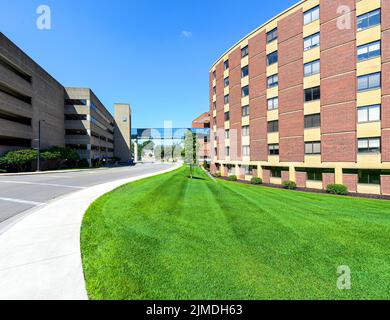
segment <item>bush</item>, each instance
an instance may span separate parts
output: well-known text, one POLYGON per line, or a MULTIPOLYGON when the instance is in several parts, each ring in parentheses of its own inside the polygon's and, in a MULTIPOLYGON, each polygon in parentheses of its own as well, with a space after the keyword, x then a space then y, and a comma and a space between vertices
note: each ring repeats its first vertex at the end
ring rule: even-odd
POLYGON ((78 163, 78 166, 81 168, 90 168, 90 166, 89 162, 85 159, 81 159, 78 163))
POLYGON ((261 178, 253 177, 251 180, 251 184, 256 185, 261 185, 263 182, 261 178))
POLYGON ((348 193, 348 189, 345 185, 339 184, 331 184, 327 186, 326 192, 330 194, 341 195, 347 195, 348 193))
POLYGON ((32 163, 31 162, 37 159, 37 152, 34 150, 29 150, 23 150, 11 151, 7 153, 2 157, 1 156, 0 162, 3 169, 7 169, 7 171, 13 171, 20 172, 27 171, 28 166, 32 163))
POLYGON ((227 180, 230 181, 237 181, 238 180, 237 177, 238 176, 232 175, 230 176, 229 176, 227 180))
POLYGON ((220 172, 218 171, 214 173, 214 177, 219 178, 222 176, 220 172))
POLYGON ((297 188, 297 184, 295 182, 291 181, 287 181, 283 182, 283 187, 286 189, 291 190, 295 190, 297 188))

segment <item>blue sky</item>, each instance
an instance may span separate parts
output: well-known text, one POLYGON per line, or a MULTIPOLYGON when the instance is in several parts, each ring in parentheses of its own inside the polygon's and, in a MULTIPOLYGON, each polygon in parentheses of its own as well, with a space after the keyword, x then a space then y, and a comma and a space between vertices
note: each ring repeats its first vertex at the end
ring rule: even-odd
POLYGON ((250 0, 243 2, 227 0, 77 0, 0 0, 0 30, 65 86, 91 87, 111 112, 113 103, 120 102, 131 103, 133 110, 133 127, 162 127, 164 120, 172 120, 175 127, 188 127, 194 118, 209 108, 208 93, 208 70, 216 59, 235 43, 258 26, 299 0, 280 0, 276 1, 250 0), (37 7, 42 4, 50 6, 52 13, 52 30, 44 31, 36 29, 37 7))

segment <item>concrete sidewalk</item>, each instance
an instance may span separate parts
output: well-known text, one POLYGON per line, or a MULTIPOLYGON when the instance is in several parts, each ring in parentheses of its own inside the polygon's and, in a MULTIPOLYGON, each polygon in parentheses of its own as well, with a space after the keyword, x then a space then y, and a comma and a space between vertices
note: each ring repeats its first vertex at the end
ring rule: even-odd
POLYGON ((0 300, 84 300, 88 299, 86 291, 81 259, 80 242, 80 229, 83 217, 90 204, 98 198, 124 184, 137 180, 175 170, 181 165, 176 165, 160 172, 143 175, 133 178, 120 180, 92 187, 66 196, 38 209, 33 211, 26 217, 0 236, 0 300))

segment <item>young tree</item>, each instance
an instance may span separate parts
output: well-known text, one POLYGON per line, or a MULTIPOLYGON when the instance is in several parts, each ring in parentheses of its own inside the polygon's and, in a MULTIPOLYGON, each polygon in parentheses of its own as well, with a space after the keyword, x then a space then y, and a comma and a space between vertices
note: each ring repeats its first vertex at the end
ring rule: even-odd
POLYGON ((187 131, 185 135, 184 146, 184 151, 183 149, 184 155, 184 160, 187 165, 189 165, 190 169, 190 177, 192 180, 193 176, 193 168, 197 163, 197 143, 196 134, 190 131, 187 131))

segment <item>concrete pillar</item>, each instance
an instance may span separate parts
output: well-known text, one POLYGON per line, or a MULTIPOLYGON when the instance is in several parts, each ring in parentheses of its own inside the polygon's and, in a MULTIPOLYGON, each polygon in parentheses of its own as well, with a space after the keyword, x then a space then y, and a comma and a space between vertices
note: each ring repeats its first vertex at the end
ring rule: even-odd
POLYGON ((290 181, 292 181, 296 182, 296 173, 295 168, 294 166, 290 166, 289 169, 290 181))
POLYGON ((343 184, 343 171, 342 167, 336 167, 335 170, 335 183, 338 184, 343 184))
POLYGON ((131 109, 130 105, 126 104, 114 104, 115 123, 114 134, 114 142, 115 140, 114 148, 114 152, 115 156, 119 158, 123 162, 128 162, 131 158, 131 109))
POLYGON ((134 163, 137 163, 138 161, 138 143, 136 140, 134 143, 134 163))

